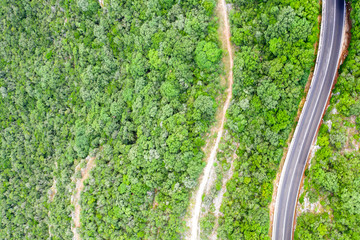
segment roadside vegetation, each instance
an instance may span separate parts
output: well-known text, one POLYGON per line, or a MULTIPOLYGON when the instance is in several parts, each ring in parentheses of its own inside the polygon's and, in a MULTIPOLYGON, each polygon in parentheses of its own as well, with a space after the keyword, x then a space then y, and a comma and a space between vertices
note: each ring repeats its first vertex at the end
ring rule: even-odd
POLYGON ((81 197, 81 214, 79 231, 81 239, 178 239, 185 225, 182 220, 189 202, 189 193, 196 185, 204 165, 202 161, 204 154, 200 149, 204 144, 204 136, 213 120, 216 109, 215 99, 221 91, 219 74, 223 72, 220 62, 222 55, 218 41, 216 20, 213 16, 215 1, 175 1, 171 0, 147 1, 104 1, 102 8, 97 0, 79 0, 19 1, 12 0, 0 2, 0 192, 0 239, 50 239, 72 239, 71 198, 75 185, 70 178, 81 178, 81 172, 75 173, 75 166, 97 149, 101 148, 101 154, 84 185, 81 197), (48 199, 55 178, 57 194, 48 199))
MULTIPOLYGON (((232 41, 237 49, 234 62, 234 79, 232 104, 228 112, 227 127, 229 133, 239 145, 236 155, 233 177, 227 184, 227 190, 220 210, 223 215, 219 220, 218 239, 269 239, 269 206, 272 196, 273 184, 286 143, 294 123, 300 101, 304 94, 304 88, 315 60, 314 51, 314 45, 318 38, 319 30, 318 26, 319 4, 317 0, 267 1, 248 1, 239 0, 230 2, 232 8, 230 17, 232 28, 232 41)), ((210 215, 201 222, 204 227, 212 225, 213 219, 210 215)), ((231 156, 231 148, 226 149, 225 155, 231 156)))
POLYGON ((340 73, 332 95, 329 107, 326 114, 318 136, 316 145, 320 146, 311 162, 310 168, 305 172, 304 191, 299 200, 299 204, 303 205, 306 200, 312 204, 321 203, 318 211, 305 210, 297 219, 297 224, 294 239, 359 239, 360 233, 360 196, 359 192, 360 184, 360 155, 359 151, 360 141, 360 83, 359 79, 360 73, 360 53, 358 49, 360 42, 359 38, 360 28, 360 1, 351 1, 352 11, 350 16, 352 21, 351 40, 349 48, 349 53, 340 69, 340 73))

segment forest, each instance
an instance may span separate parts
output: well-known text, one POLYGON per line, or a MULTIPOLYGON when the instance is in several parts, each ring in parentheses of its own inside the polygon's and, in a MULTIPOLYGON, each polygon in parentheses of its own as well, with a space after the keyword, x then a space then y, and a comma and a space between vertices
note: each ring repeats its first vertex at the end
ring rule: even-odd
POLYGON ((301 206, 307 202, 315 207, 303 212, 297 220, 295 239, 359 239, 360 233, 360 196, 359 192, 360 182, 360 156, 359 152, 360 140, 359 134, 360 130, 360 83, 359 79, 360 73, 359 49, 360 13, 360 1, 350 1, 352 10, 350 15, 352 26, 349 53, 340 69, 340 73, 332 95, 331 100, 318 136, 316 144, 318 148, 310 166, 305 173, 304 191, 299 200, 301 206))
MULTIPOLYGON (((220 82, 226 71, 222 59, 227 54, 221 49, 215 0, 107 0, 103 1, 91 0, 7 0, 0 3, 0 239, 74 239, 74 196, 77 180, 83 177, 87 159, 95 159, 81 194, 80 227, 76 230, 82 239, 184 239, 186 211, 205 164, 203 151, 210 129, 214 124, 225 88, 220 82)), ((218 175, 210 196, 203 196, 203 201, 210 210, 200 222, 202 239, 208 238, 217 222, 217 239, 269 239, 269 206, 272 199, 274 181, 290 135, 295 126, 300 101, 305 95, 304 89, 315 62, 316 46, 319 36, 319 18, 321 7, 318 0, 228 0, 228 5, 234 56, 232 100, 226 116, 225 134, 222 139, 214 166, 218 175), (231 168, 229 161, 234 155, 233 176, 228 182, 220 210, 222 214, 218 220, 214 216, 213 198, 220 191, 224 172, 231 168)), ((305 175, 304 190, 299 199, 299 211, 308 202, 316 209, 301 212, 297 221, 295 239, 359 239, 360 210, 360 133, 360 59, 360 1, 351 0, 352 39, 347 58, 343 65, 317 140, 318 149, 305 175)))
POLYGON ((73 239, 71 212, 75 209, 71 202, 71 195, 75 187, 74 181, 75 166, 88 156, 97 155, 96 164, 85 184, 81 199, 82 210, 80 235, 82 239, 178 239, 185 225, 182 220, 188 204, 190 191, 196 186, 197 179, 203 167, 203 136, 213 121, 216 105, 215 99, 221 92, 219 73, 223 71, 220 62, 222 52, 219 47, 216 20, 213 16, 215 0, 196 1, 151 0, 147 1, 105 1, 103 8, 96 0, 80 0, 18 1, 13 0, 0 2, 0 132, 0 239, 73 239), (55 183, 56 192, 49 192, 55 183))

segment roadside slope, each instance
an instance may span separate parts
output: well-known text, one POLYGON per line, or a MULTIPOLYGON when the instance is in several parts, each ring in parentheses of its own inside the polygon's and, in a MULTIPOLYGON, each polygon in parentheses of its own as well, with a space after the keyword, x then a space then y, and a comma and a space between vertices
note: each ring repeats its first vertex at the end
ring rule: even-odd
POLYGON ((302 177, 310 151, 310 148, 314 140, 332 89, 339 63, 339 60, 343 38, 343 33, 345 10, 345 5, 343 0, 338 0, 324 2, 322 19, 324 20, 321 28, 319 52, 315 69, 313 80, 297 127, 294 134, 280 179, 279 188, 274 216, 273 234, 272 238, 277 240, 280 239, 288 239, 292 238, 293 232, 293 222, 295 215, 295 210, 299 188, 302 177))
POLYGON ((354 216, 359 213, 360 202, 353 201, 358 193, 359 185, 358 177, 360 170, 358 166, 360 162, 359 137, 360 123, 359 119, 360 111, 360 91, 359 87, 360 79, 357 78, 355 69, 359 67, 357 47, 359 43, 359 38, 353 38, 350 43, 351 34, 356 36, 360 25, 356 17, 360 8, 360 1, 347 3, 346 36, 343 47, 342 58, 343 64, 340 69, 336 84, 332 92, 330 103, 319 131, 316 144, 318 149, 310 161, 307 173, 305 177, 302 191, 300 195, 297 210, 296 229, 294 233, 294 239, 303 239, 310 235, 317 239, 356 239, 360 234, 360 219, 354 216), (322 231, 325 229, 332 231, 322 231))
POLYGON ((222 239, 268 239, 269 223, 269 206, 271 199, 274 179, 283 154, 284 148, 292 127, 309 73, 314 63, 314 47, 319 31, 317 25, 317 18, 319 14, 318 1, 293 1, 293 4, 271 0, 264 2, 250 1, 232 4, 231 21, 232 40, 236 48, 233 73, 234 77, 232 104, 227 113, 227 128, 230 134, 234 135, 239 145, 234 166, 234 173, 227 186, 227 190, 224 196, 221 211, 224 215, 219 218, 218 237, 222 239))

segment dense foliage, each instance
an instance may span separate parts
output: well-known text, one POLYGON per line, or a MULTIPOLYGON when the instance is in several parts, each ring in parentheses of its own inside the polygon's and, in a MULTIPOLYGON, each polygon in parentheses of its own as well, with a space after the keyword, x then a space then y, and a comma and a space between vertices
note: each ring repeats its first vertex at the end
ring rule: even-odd
POLYGON ((319 13, 318 1, 314 0, 303 1, 298 0, 280 1, 275 0, 263 1, 252 1, 234 0, 232 5, 231 20, 232 41, 237 47, 234 69, 233 101, 228 114, 227 127, 240 145, 238 149, 234 175, 227 185, 227 191, 221 210, 224 215, 219 221, 218 237, 222 239, 268 239, 269 223, 269 209, 273 188, 272 183, 274 179, 288 138, 294 123, 300 100, 304 93, 304 87, 308 79, 310 70, 314 63, 314 47, 319 31, 317 20, 319 13))
POLYGON ((305 189, 304 193, 300 198, 300 204, 307 197, 311 203, 320 202, 321 206, 317 212, 308 212, 304 213, 298 218, 295 234, 295 239, 359 239, 360 233, 360 196, 359 192, 360 184, 360 155, 359 151, 360 111, 360 59, 359 45, 360 27, 360 1, 352 1, 352 10, 351 14, 352 26, 352 36, 349 49, 349 54, 346 59, 340 70, 340 75, 334 89, 329 108, 324 118, 324 123, 321 127, 317 141, 317 145, 321 148, 316 153, 311 163, 311 167, 305 172, 306 176, 304 185, 305 189))
POLYGON ((19 1, 11 0, 0 3, 0 170, 0 239, 48 239, 50 233, 53 239, 72 239, 70 195, 74 185, 71 181, 76 163, 101 146, 102 157, 98 158, 82 195, 81 236, 85 239, 177 239, 184 225, 181 219, 189 202, 189 191, 195 186, 203 165, 201 147, 204 143, 202 137, 213 118, 216 106, 214 99, 219 93, 219 63, 222 53, 218 48, 216 22, 212 17, 215 2, 211 0, 197 1, 150 0, 119 1, 107 0, 103 9, 96 0, 81 0, 19 1), (48 193, 55 180, 57 192, 52 202, 48 193))

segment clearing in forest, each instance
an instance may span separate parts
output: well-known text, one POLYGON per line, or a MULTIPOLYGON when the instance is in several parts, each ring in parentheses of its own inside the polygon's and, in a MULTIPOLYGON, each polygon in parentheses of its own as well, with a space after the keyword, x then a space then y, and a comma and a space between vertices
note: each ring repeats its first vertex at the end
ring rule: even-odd
POLYGON ((74 235, 73 240, 77 240, 81 239, 79 233, 78 234, 78 229, 80 226, 80 218, 81 208, 80 201, 81 193, 84 187, 84 182, 89 176, 90 172, 95 165, 95 162, 96 156, 90 157, 89 155, 85 160, 87 163, 85 168, 81 169, 81 163, 78 164, 75 169, 75 178, 73 179, 76 184, 75 191, 74 189, 73 194, 71 198, 71 202, 74 206, 74 210, 71 215, 73 220, 73 223, 71 228, 74 235), (80 178, 76 178, 76 176, 79 172, 81 173, 81 177, 80 178))

